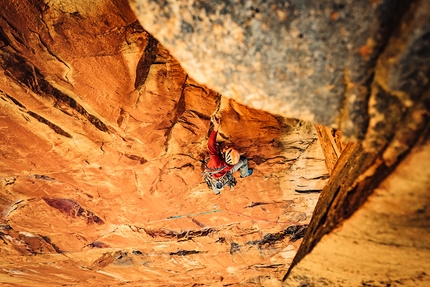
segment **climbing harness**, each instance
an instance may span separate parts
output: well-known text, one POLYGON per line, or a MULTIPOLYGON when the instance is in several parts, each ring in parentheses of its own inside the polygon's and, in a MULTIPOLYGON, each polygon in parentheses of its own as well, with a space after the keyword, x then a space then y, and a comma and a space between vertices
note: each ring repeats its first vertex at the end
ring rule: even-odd
POLYGON ((206 166, 206 167, 202 174, 208 187, 211 188, 215 187, 217 189, 223 189, 227 184, 231 189, 235 186, 237 182, 235 178, 231 172, 229 171, 224 175, 222 177, 216 178, 212 176, 226 168, 226 166, 216 169, 211 169, 206 166))

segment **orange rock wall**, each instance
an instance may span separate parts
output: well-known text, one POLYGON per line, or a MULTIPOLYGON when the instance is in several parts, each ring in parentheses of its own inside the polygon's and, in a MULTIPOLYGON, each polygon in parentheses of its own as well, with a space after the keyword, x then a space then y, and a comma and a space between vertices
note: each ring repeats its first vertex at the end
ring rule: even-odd
POLYGON ((58 286, 64 284, 79 286, 113 286, 123 284, 130 286, 191 286, 196 283, 205 286, 238 285, 277 286, 291 263, 311 216, 319 194, 328 178, 322 151, 312 124, 276 116, 240 105, 193 81, 170 54, 150 35, 141 28, 126 1, 69 2, 52 0, 48 3, 25 1, 11 1, 2 4, 0 40, 0 157, 0 282, 5 286, 58 286), (202 178, 203 163, 207 155, 207 143, 211 114, 223 116, 218 140, 231 142, 246 156, 255 171, 251 178, 239 179, 235 190, 225 190, 218 196, 208 189, 202 178))

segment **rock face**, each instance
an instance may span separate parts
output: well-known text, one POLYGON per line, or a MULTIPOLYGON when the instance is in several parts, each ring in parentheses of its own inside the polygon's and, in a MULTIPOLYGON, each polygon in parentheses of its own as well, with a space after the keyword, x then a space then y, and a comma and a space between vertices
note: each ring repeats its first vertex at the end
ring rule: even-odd
POLYGON ((0 10, 0 221, 0 282, 6 286, 120 286, 366 286, 429 286, 429 183, 430 31, 430 1, 252 1, 247 3, 202 1, 130 1, 134 14, 125 0, 81 1, 9 1, 0 10), (223 117, 218 141, 234 144, 248 159, 255 171, 251 178, 239 179, 236 188, 215 196, 202 179, 211 114, 223 117), (302 119, 340 128, 348 138, 365 139, 362 143, 340 144, 332 141, 333 132, 302 119), (323 153, 329 153, 326 170, 323 153))
POLYGON ((428 169, 423 167, 430 165, 428 138, 430 107, 430 0, 402 1, 257 1, 228 1, 221 3, 203 0, 183 1, 165 1, 131 0, 132 7, 142 25, 172 53, 195 79, 242 103, 280 115, 294 117, 341 129, 345 137, 362 143, 348 144, 333 169, 330 180, 324 188, 302 245, 284 281, 285 286, 391 286, 403 284, 411 286, 426 286, 430 284, 428 260, 422 259, 430 257, 428 246, 429 236, 428 220, 430 216, 428 191, 430 187, 428 169))
POLYGON ((325 188, 320 198, 306 236, 294 261, 294 266, 285 278, 284 286, 416 286, 429 286, 430 277, 427 271, 430 267, 430 262, 426 259, 430 254, 429 201, 430 173, 427 167, 430 163, 429 124, 421 135, 416 145, 405 158, 385 179, 380 176, 387 172, 385 164, 375 162, 369 167, 369 159, 373 155, 363 152, 361 145, 351 145, 346 148, 328 184, 325 188), (351 214, 351 212, 363 198, 367 198, 359 210, 351 214), (350 165, 360 163, 360 168, 353 169, 350 165), (365 196, 375 186, 372 195, 365 196))
POLYGON ((430 280, 427 271, 430 267, 428 260, 422 260, 430 255, 428 243, 430 238, 428 225, 430 213, 429 206, 430 174, 427 167, 430 163, 429 130, 430 100, 428 60, 421 65, 416 63, 429 57, 429 48, 420 49, 429 45, 428 37, 430 29, 430 1, 415 1, 406 9, 397 29, 393 33, 387 46, 379 57, 369 100, 370 121, 364 144, 349 145, 341 156, 320 198, 306 236, 288 274, 284 277, 286 286, 297 286, 297 284, 327 284, 333 286, 395 286, 399 285, 414 286, 429 286, 430 280))
POLYGON ((132 6, 143 26, 161 42, 177 58, 192 77, 225 95, 253 107, 284 116, 307 120, 342 129, 347 137, 363 139, 366 133, 369 120, 373 115, 368 109, 372 82, 378 79, 375 70, 381 52, 388 46, 397 51, 389 58, 394 69, 400 73, 392 71, 391 85, 381 85, 385 92, 396 91, 418 95, 429 80, 429 66, 415 64, 411 58, 429 62, 427 35, 428 1, 295 1, 228 1, 214 5, 212 1, 203 0, 183 1, 170 1, 130 0, 132 6), (410 43, 403 47, 389 39, 395 33, 402 17, 411 5, 422 14, 413 29, 408 25, 403 27, 410 43), (400 81, 395 80, 406 66, 411 64, 417 72, 400 81))
POLYGON ((66 284, 77 286, 112 286, 126 284, 130 286, 200 285, 213 286, 241 284, 275 286, 288 270, 305 232, 319 195, 328 178, 322 151, 313 124, 253 109, 226 98, 193 80, 163 46, 140 26, 126 1, 100 1, 93 3, 82 1, 52 1, 48 3, 27 1, 10 1, 2 5, 0 21, 0 127, 0 206, 1 213, 0 236, 0 282, 6 286, 58 286, 66 284), (212 113, 223 117, 218 140, 232 143, 246 156, 255 171, 251 178, 239 179, 235 190, 225 189, 218 197, 205 185, 202 176, 212 113))

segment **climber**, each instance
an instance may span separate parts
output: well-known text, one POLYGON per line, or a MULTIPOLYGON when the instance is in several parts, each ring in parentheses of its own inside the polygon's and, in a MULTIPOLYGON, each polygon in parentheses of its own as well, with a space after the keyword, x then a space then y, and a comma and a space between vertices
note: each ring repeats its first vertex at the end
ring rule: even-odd
POLYGON ((241 177, 242 178, 249 176, 253 173, 253 169, 248 168, 248 161, 245 157, 240 155, 238 151, 228 146, 223 146, 220 151, 216 142, 216 138, 221 121, 214 116, 210 118, 214 127, 210 135, 208 142, 209 156, 210 156, 209 160, 206 164, 205 170, 203 174, 208 187, 212 188, 215 194, 219 194, 226 184, 232 188, 236 185, 236 180, 232 174, 240 169, 241 177))

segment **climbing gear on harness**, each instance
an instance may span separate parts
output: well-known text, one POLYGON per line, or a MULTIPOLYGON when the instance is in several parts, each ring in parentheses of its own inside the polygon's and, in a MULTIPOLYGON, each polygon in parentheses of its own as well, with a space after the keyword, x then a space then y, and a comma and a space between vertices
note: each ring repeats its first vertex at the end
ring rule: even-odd
POLYGON ((223 187, 223 185, 221 181, 215 181, 215 187, 218 189, 222 189, 223 187))
POLYGON ((235 178, 230 171, 223 176, 219 178, 213 178, 212 175, 210 179, 211 185, 208 186, 211 188, 212 188, 212 186, 220 190, 224 188, 226 186, 230 186, 228 187, 233 188, 236 184, 237 182, 235 178))
POLYGON ((214 170, 207 168, 202 173, 206 183, 209 188, 213 188, 214 187, 219 190, 224 188, 226 185, 232 188, 236 185, 237 182, 235 178, 231 172, 229 170, 226 174, 219 178, 215 178, 212 176, 227 167, 225 167, 224 165, 224 167, 214 170))
POLYGON ((234 165, 238 163, 240 158, 240 155, 238 151, 232 148, 228 148, 224 153, 225 162, 230 165, 234 165))

